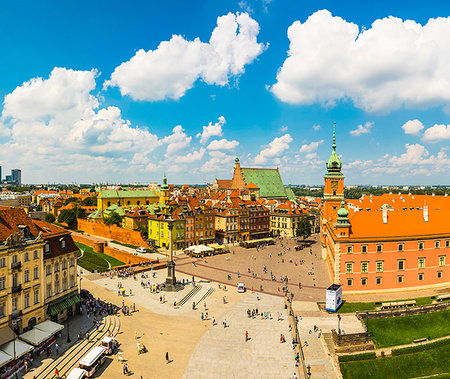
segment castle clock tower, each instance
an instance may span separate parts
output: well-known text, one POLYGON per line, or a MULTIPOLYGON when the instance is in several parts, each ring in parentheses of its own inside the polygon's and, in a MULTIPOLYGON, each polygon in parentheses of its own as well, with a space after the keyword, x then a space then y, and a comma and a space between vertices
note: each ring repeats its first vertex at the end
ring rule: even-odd
POLYGON ((341 203, 344 199, 344 176, 341 171, 342 163, 336 151, 335 124, 333 126, 333 137, 332 152, 330 157, 326 164, 327 172, 324 177, 325 184, 324 191, 324 203, 323 216, 326 220, 333 215, 340 207, 341 203))

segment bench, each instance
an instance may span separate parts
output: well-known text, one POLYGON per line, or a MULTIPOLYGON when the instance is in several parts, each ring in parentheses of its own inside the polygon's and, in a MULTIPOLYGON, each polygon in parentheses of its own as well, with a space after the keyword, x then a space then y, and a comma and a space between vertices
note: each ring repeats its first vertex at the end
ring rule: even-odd
POLYGON ((427 338, 422 338, 414 340, 413 339, 413 343, 418 343, 427 341, 427 338))
POLYGON ((445 294, 447 295, 441 295, 437 296, 437 301, 449 300, 450 298, 450 294, 445 294))
POLYGON ((416 301, 414 300, 411 300, 407 301, 402 301, 396 302, 382 303, 381 306, 382 309, 387 309, 400 308, 414 306, 416 305, 416 301))

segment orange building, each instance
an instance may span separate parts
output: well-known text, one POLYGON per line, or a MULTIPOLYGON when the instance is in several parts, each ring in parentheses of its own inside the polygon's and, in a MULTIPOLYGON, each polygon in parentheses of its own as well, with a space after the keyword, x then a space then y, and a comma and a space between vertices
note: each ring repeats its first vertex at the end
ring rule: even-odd
POLYGON ((336 284, 342 284, 344 291, 402 290, 415 288, 448 286, 450 274, 449 260, 450 256, 450 229, 448 222, 450 215, 450 198, 446 196, 402 195, 385 194, 381 196, 364 196, 360 199, 345 201, 344 196, 344 177, 341 172, 342 164, 336 152, 335 136, 333 131, 333 151, 327 163, 324 197, 321 212, 321 232, 322 254, 327 263, 331 279, 336 284))

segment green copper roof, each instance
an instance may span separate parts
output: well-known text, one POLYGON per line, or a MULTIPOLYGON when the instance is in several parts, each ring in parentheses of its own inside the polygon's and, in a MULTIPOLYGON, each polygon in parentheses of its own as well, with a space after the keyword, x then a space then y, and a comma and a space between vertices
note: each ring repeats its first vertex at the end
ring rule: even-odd
POLYGON ((103 211, 104 215, 108 216, 113 212, 115 212, 121 216, 123 216, 126 214, 121 206, 117 206, 116 204, 112 204, 112 205, 108 207, 108 208, 103 211))
POLYGON ((99 209, 97 209, 97 210, 86 217, 89 219, 99 219, 103 218, 102 211, 99 209))
POLYGON ((246 184, 251 182, 260 188, 260 197, 267 198, 287 198, 287 194, 280 175, 279 171, 276 169, 243 168, 242 168, 241 169, 246 184))
POLYGON ((297 199, 292 189, 289 187, 290 188, 285 188, 286 196, 287 194, 288 200, 289 200, 295 203, 297 203, 297 199))
POLYGON ((164 190, 170 189, 169 188, 169 187, 167 183, 167 178, 165 174, 164 175, 163 180, 163 184, 161 185, 161 189, 164 190))
POLYGON ((155 197, 159 197, 159 195, 153 190, 132 190, 128 191, 118 190, 101 190, 100 194, 99 195, 100 198, 134 198, 155 197))
POLYGON ((345 203, 343 199, 341 202, 341 207, 337 212, 337 216, 338 214, 336 225, 339 226, 350 226, 349 220, 348 217, 349 212, 348 211, 345 207, 345 203))
POLYGON ((333 126, 333 140, 332 149, 333 149, 330 157, 326 165, 327 166, 327 170, 328 172, 339 173, 342 167, 342 163, 336 151, 335 127, 335 123, 333 126))

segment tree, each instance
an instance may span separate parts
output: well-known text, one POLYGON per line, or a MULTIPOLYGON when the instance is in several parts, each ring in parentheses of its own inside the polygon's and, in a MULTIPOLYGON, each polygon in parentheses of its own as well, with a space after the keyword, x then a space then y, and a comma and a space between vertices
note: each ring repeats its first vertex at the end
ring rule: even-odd
POLYGON ((66 209, 62 210, 58 217, 58 222, 61 223, 66 223, 70 229, 76 226, 77 218, 76 219, 76 214, 74 209, 66 209))
POLYGON ((302 217, 298 223, 296 231, 296 236, 299 237, 303 237, 303 240, 311 235, 311 225, 307 217, 302 217))
POLYGON ((55 217, 54 215, 50 213, 46 213, 45 220, 47 222, 51 223, 55 222, 55 217))
POLYGON ((85 210, 81 208, 77 205, 74 209, 64 209, 60 214, 58 218, 58 222, 61 223, 66 223, 70 229, 72 229, 76 228, 77 224, 77 218, 84 218, 85 216, 85 210))
POLYGON ((81 205, 86 206, 95 206, 97 203, 97 197, 93 196, 88 196, 90 197, 87 197, 81 201, 81 205))
POLYGON ((65 205, 67 205, 72 202, 77 202, 78 199, 74 197, 70 197, 65 200, 65 205))
POLYGON ((114 224, 118 226, 121 226, 122 222, 122 218, 117 212, 113 211, 108 217, 104 219, 104 223, 107 225, 112 225, 114 224))

